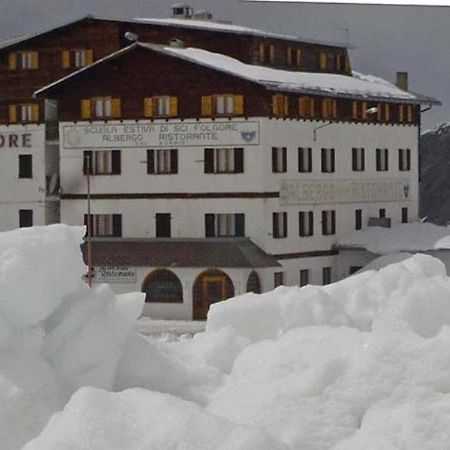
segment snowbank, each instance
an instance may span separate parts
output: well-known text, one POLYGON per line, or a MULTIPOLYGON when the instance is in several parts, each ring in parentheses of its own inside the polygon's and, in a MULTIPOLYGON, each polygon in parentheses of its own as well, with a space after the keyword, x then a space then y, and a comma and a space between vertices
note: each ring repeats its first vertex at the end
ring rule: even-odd
MULTIPOLYGON (((440 260, 424 255, 417 255, 378 270, 367 271, 326 287, 280 288, 262 295, 247 294, 212 306, 205 332, 177 342, 164 342, 128 333, 143 301, 135 296, 116 298, 106 286, 91 291, 79 280, 46 292, 45 313, 38 307, 23 320, 3 295, 9 282, 3 281, 0 299, 0 449, 15 450, 27 442, 23 450, 70 450, 82 448, 122 450, 182 448, 188 450, 230 449, 387 450, 402 449, 441 450, 448 447, 450 429, 450 281, 440 260)), ((67 258, 69 266, 55 265, 55 271, 83 271, 78 246, 82 231, 61 226, 49 229, 66 249, 55 253, 67 258)), ((35 251, 43 255, 41 260, 32 252, 37 265, 32 268, 45 274, 46 240, 50 239, 49 230, 34 229, 29 236, 37 235, 35 251)), ((9 238, 16 253, 2 241, 2 265, 9 257, 12 264, 22 251, 13 234, 9 238)), ((25 308, 26 301, 16 291, 18 308, 25 308)), ((27 295, 32 291, 23 287, 27 295)))

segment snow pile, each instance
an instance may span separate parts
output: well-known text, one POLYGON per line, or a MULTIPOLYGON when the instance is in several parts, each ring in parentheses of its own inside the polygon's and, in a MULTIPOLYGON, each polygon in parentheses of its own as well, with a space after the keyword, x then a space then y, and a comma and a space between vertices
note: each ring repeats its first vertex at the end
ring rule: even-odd
MULTIPOLYGON (((69 292, 57 291, 61 298, 45 302, 47 313, 27 317, 27 323, 18 323, 20 315, 9 312, 0 340, 0 449, 16 450, 42 428, 41 434, 24 445, 23 450, 124 449, 249 450, 358 450, 403 449, 440 450, 448 447, 450 424, 450 280, 441 261, 426 255, 417 255, 375 271, 367 271, 329 286, 283 287, 262 295, 248 294, 212 306, 205 332, 176 342, 165 342, 127 333, 141 303, 132 296, 127 299, 116 299, 106 286, 92 291, 68 275, 69 292), (76 391, 65 406, 68 395, 76 391), (55 412, 44 428, 51 411, 55 412)), ((80 231, 62 227, 51 230, 68 248, 57 251, 58 259, 73 256, 69 269, 81 270, 79 251, 80 231)), ((2 271, 25 250, 18 241, 8 252, 2 239, 2 271)), ((39 263, 35 252, 44 250, 51 235, 35 229, 30 234, 40 236, 30 254, 39 263)), ((12 288, 2 277, 2 294, 12 288)), ((66 267, 53 267, 58 272, 65 271, 66 267)), ((18 297, 18 306, 26 302, 18 297)))
POLYGON ((437 226, 431 223, 415 222, 392 225, 392 228, 374 227, 370 227, 364 230, 356 231, 338 241, 338 247, 345 248, 361 248, 377 254, 388 254, 402 252, 415 252, 444 249, 450 249, 450 227, 437 226))
POLYGON ((116 297, 106 285, 91 291, 81 278, 86 269, 81 260, 80 245, 84 232, 82 227, 55 226, 30 228, 0 234, 0 448, 6 450, 18 448, 39 432, 54 411, 63 407, 73 392, 82 386, 87 385, 108 389, 112 389, 117 365, 130 329, 142 309, 141 294, 116 297))

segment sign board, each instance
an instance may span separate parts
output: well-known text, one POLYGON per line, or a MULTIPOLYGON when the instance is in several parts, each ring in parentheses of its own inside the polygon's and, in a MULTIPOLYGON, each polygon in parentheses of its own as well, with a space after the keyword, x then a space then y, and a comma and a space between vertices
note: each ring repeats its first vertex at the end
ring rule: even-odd
POLYGON ((280 195, 280 205, 313 204, 348 203, 391 202, 404 202, 410 200, 412 195, 409 180, 343 180, 321 181, 317 180, 305 181, 288 180, 281 182, 280 195))
POLYGON ((95 275, 93 279, 94 283, 110 283, 131 284, 135 284, 137 280, 137 272, 135 267, 123 266, 99 266, 95 268, 95 275))
POLYGON ((35 127, 31 128, 24 127, 4 126, 6 127, 0 126, 0 149, 22 149, 43 148, 45 141, 45 125, 39 128, 35 127))
POLYGON ((259 123, 255 121, 214 121, 208 122, 193 121, 189 122, 162 122, 102 124, 89 123, 89 124, 62 125, 62 140, 64 148, 68 149, 123 148, 140 148, 198 146, 246 146, 259 144, 259 123))

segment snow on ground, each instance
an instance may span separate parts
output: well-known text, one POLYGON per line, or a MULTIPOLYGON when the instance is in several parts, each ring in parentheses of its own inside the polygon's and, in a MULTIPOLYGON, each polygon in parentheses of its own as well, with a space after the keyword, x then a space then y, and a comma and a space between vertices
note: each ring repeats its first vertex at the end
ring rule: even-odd
POLYGON ((338 247, 349 248, 361 248, 377 254, 389 254, 401 252, 416 252, 443 249, 450 249, 450 227, 437 226, 431 223, 419 222, 410 222, 412 223, 395 224, 391 228, 377 227, 372 227, 362 230, 356 231, 338 241, 338 247))
POLYGON ((179 337, 188 337, 205 330, 205 321, 171 320, 152 320, 150 317, 144 316, 138 319, 136 327, 137 331, 144 335, 149 336, 160 337, 169 340, 177 339, 179 337))
POLYGON ((142 295, 114 296, 106 285, 89 290, 79 278, 84 271, 79 250, 82 230, 61 225, 0 234, 0 448, 4 450, 76 450, 83 448, 94 450, 170 450, 174 449, 311 450, 441 450, 449 447, 450 429, 450 281, 440 260, 420 254, 378 270, 366 271, 329 286, 283 287, 261 295, 247 294, 212 306, 204 332, 196 333, 192 338, 169 341, 146 337, 136 332, 135 320, 142 307, 142 295), (41 303, 30 304, 37 297, 41 303))

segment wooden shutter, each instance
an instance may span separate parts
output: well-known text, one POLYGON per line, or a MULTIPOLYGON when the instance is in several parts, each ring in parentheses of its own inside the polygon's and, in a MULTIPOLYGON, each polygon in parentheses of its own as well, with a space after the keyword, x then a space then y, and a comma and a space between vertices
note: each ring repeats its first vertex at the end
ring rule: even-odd
POLYGON ((121 237, 122 235, 122 215, 120 214, 113 214, 112 217, 113 237, 121 237))
POLYGON ((17 105, 9 105, 9 123, 16 123, 17 121, 17 105))
POLYGON ((324 98, 323 100, 322 98, 322 118, 328 118, 329 112, 329 108, 328 99, 324 98))
POLYGON ((270 45, 269 49, 270 55, 270 63, 273 63, 275 59, 275 50, 273 45, 270 45))
POLYGON ((178 150, 176 149, 171 149, 170 152, 170 173, 173 174, 177 174, 178 172, 178 150))
POLYGON ((91 151, 84 151, 83 154, 83 174, 85 175, 89 174, 92 175, 93 173, 93 152, 91 151))
POLYGON ((262 63, 264 63, 264 51, 265 47, 263 43, 259 44, 259 61, 262 63))
POLYGON ((31 53, 31 69, 38 69, 39 67, 39 53, 35 51, 34 51, 32 52, 31 53))
POLYGON ((320 52, 320 70, 326 70, 327 66, 327 54, 324 52, 320 52))
POLYGON ((244 171, 244 149, 242 148, 235 148, 234 151, 234 173, 243 173, 244 171))
POLYGON ((212 148, 205 148, 204 151, 204 173, 214 173, 214 149, 212 148))
POLYGON ((411 104, 410 106, 409 104, 407 107, 407 120, 408 122, 412 122, 413 113, 412 108, 411 104))
POLYGON ((8 56, 8 69, 11 70, 16 70, 17 68, 17 53, 13 52, 10 52, 8 56))
POLYGON ((308 213, 309 225, 309 234, 311 237, 314 233, 314 226, 313 211, 311 211, 308 213))
POLYGON ((361 148, 361 170, 364 171, 365 169, 365 148, 361 148))
POLYGON ((398 105, 399 117, 399 121, 402 122, 404 121, 404 114, 403 105, 398 105))
POLYGON ((90 119, 91 117, 91 100, 89 99, 82 99, 81 102, 81 119, 90 119))
POLYGON ((215 215, 213 214, 205 214, 205 237, 215 237, 215 215))
POLYGON ((308 172, 312 172, 312 147, 308 148, 308 172))
POLYGON ((290 66, 292 65, 292 53, 294 49, 290 47, 288 47, 287 50, 287 58, 286 56, 287 65, 290 66))
POLYGON ((85 51, 85 59, 86 65, 89 65, 93 63, 94 57, 94 53, 92 49, 88 49, 86 50, 85 51))
POLYGON ((277 159, 277 149, 276 147, 272 147, 272 172, 277 173, 275 172, 279 172, 278 168, 277 159))
POLYGON ((407 163, 406 171, 407 170, 409 171, 411 168, 411 151, 410 149, 406 149, 407 163))
POLYGON ((245 215, 243 214, 235 214, 235 236, 238 237, 244 237, 245 235, 245 215))
POLYGON ((212 97, 210 96, 202 96, 201 99, 201 112, 202 116, 212 116, 212 97))
POLYGON ((306 116, 306 97, 300 97, 299 100, 299 116, 303 118, 307 117, 306 116))
POLYGON ((169 116, 174 117, 178 115, 178 98, 175 96, 170 96, 169 101, 169 116))
POLYGON ((145 98, 144 99, 144 117, 152 117, 153 115, 153 98, 151 97, 147 97, 145 98))
POLYGON ((282 96, 283 101, 284 111, 283 111, 285 116, 288 116, 289 112, 289 97, 287 96, 282 96))
POLYGON ((336 232, 336 213, 334 209, 331 213, 332 227, 331 234, 335 234, 336 232))
POLYGON ((333 148, 330 149, 331 155, 331 172, 335 172, 335 149, 333 148))
POLYGON ((367 119, 367 102, 362 102, 361 109, 362 107, 361 116, 362 114, 362 119, 365 120, 367 119))
POLYGON ((338 100, 334 99, 332 101, 332 112, 333 118, 337 118, 337 101, 338 100))
POLYGON ((297 66, 301 66, 301 49, 296 49, 296 64, 297 66))
POLYGON ((68 50, 63 50, 62 53, 62 67, 65 69, 70 68, 71 64, 70 63, 70 51, 68 50))
POLYGON ((111 174, 115 175, 119 175, 121 172, 121 151, 119 150, 112 150, 111 155, 111 174))
POLYGON ((273 228, 272 233, 274 238, 278 238, 279 236, 279 229, 278 214, 280 213, 274 213, 272 214, 273 228))
POLYGON ((388 104, 385 104, 385 110, 384 119, 385 121, 389 121, 390 119, 390 104, 386 103, 388 104))
POLYGON ((150 149, 148 150, 147 151, 147 174, 154 174, 155 172, 155 154, 154 150, 150 149))
POLYGON ((244 96, 242 95, 234 95, 233 98, 233 104, 234 114, 239 115, 243 115, 244 113, 244 96))
POLYGON ((272 113, 274 116, 278 116, 280 115, 279 106, 279 96, 278 94, 272 96, 272 113))
POLYGON ((303 212, 299 212, 299 236, 303 236, 305 235, 304 222, 304 217, 305 213, 303 212))
POLYGON ((321 170, 322 172, 326 172, 326 148, 322 148, 321 151, 321 170))
POLYGON ((322 211, 322 233, 323 235, 327 235, 327 213, 326 211, 322 211))
POLYGON ((32 113, 32 122, 38 122, 39 120, 39 104, 33 104, 31 105, 32 113))
POLYGON ((357 148, 352 148, 352 169, 353 171, 357 171, 357 152, 358 152, 357 148))
POLYGON ((283 220, 283 237, 287 237, 288 233, 288 228, 287 230, 288 225, 287 220, 287 212, 283 212, 282 214, 283 220))
POLYGON ((386 149, 388 148, 384 149, 384 156, 385 166, 385 170, 388 171, 389 169, 389 164, 388 153, 388 149, 386 149))
POLYGON ((120 118, 121 116, 121 99, 119 98, 112 98, 111 101, 111 117, 114 118, 120 118))
POLYGON ((287 149, 288 148, 284 147, 282 149, 282 163, 283 167, 282 168, 282 172, 286 172, 287 170, 287 149))
POLYGON ((310 117, 314 117, 316 116, 315 109, 315 100, 314 98, 310 98, 309 104, 310 106, 310 117))
POLYGON ((352 118, 356 120, 357 118, 358 120, 358 102, 356 101, 352 101, 352 118))

